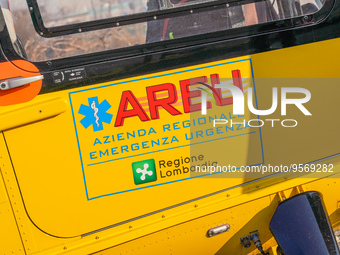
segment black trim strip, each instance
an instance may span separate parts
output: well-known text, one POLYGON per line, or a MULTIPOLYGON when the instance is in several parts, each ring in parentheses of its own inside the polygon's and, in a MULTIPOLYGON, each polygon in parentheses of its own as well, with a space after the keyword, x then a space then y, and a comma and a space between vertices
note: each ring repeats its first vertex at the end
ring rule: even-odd
MULTIPOLYGON (((340 3, 335 0, 326 0, 322 9, 313 15, 238 28, 206 34, 123 48, 53 60, 33 63, 45 77, 41 94, 84 86, 163 71, 193 65, 199 64, 268 51, 305 44, 340 37, 340 3), (80 66, 85 67, 87 78, 85 79, 57 84, 53 83, 53 71, 61 71, 80 66)), ((15 50, 10 40, 6 25, 3 24, 4 28, 0 33, 0 43, 8 61, 22 59, 15 50)), ((0 26, 2 13, 0 10, 0 26)))

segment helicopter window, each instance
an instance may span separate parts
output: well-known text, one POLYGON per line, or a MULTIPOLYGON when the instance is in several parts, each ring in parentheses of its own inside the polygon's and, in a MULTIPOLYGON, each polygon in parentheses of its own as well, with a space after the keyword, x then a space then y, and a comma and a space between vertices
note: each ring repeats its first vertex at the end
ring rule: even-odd
POLYGON ((218 0, 156 0, 159 5, 150 5, 148 0, 82 0, 75 3, 70 3, 70 1, 54 0, 50 1, 42 0, 27 0, 29 6, 33 8, 35 15, 40 16, 46 25, 46 27, 51 27, 74 24, 81 26, 81 23, 91 21, 96 21, 118 17, 121 21, 126 20, 124 17, 128 18, 129 15, 134 15, 130 18, 135 19, 139 17, 148 17, 150 12, 153 14, 158 14, 167 10, 186 7, 185 9, 191 8, 198 4, 203 4, 204 8, 213 4, 218 3, 218 0), (53 4, 53 8, 51 8, 51 4, 53 4))
POLYGON ((71 1, 66 0, 10 0, 13 19, 16 34, 21 40, 22 46, 30 61, 37 62, 76 56, 116 49, 120 49, 150 43, 170 40, 226 30, 234 30, 249 26, 301 17, 318 12, 324 4, 324 0, 227 0, 94 0, 71 1))

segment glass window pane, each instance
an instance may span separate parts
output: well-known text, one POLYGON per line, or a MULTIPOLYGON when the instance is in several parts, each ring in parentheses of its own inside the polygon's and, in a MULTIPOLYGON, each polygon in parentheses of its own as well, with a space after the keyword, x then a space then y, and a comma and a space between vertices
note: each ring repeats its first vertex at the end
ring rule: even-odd
POLYGON ((75 24, 90 21, 123 16, 131 14, 142 13, 149 11, 162 10, 187 5, 191 5, 204 2, 214 2, 214 0, 163 0, 149 1, 149 5, 147 0, 82 0, 78 1, 60 0, 36 0, 44 23, 45 27, 53 27, 63 25, 75 24), (152 3, 157 1, 157 4, 152 3))
MULTIPOLYGON (((147 43, 165 41, 197 35, 202 35, 213 32, 227 30, 279 20, 302 16, 317 12, 323 6, 324 0, 271 0, 209 11, 187 15, 116 27, 49 38, 42 37, 35 31, 26 0, 10 0, 12 16, 15 27, 11 33, 17 35, 20 39, 30 61, 44 61, 128 47, 147 43)), ((45 26, 54 26, 77 23, 97 19, 103 19, 117 15, 126 15, 149 10, 160 9, 166 4, 171 7, 184 4, 197 3, 203 1, 183 0, 132 0, 128 1, 118 0, 83 0, 83 4, 68 0, 38 0, 39 6, 43 16, 45 26)), ((8 22, 8 27, 13 27, 12 22, 8 22)))

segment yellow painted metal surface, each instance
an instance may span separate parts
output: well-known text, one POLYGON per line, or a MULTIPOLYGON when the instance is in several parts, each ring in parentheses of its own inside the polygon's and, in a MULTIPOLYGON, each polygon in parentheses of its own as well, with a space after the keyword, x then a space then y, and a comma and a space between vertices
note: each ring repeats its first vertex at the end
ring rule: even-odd
POLYGON ((38 121, 50 118, 58 115, 66 111, 67 107, 65 99, 57 98, 50 98, 45 101, 41 101, 37 100, 37 102, 25 104, 14 107, 7 112, 5 107, 0 116, 0 131, 9 129, 29 124, 38 121))
MULTIPOLYGON (((212 161, 208 159, 216 156, 216 151, 207 146, 203 147, 199 145, 211 140, 215 147, 222 146, 225 139, 213 141, 221 137, 229 140, 230 149, 226 148, 219 158, 225 160, 224 153, 228 153, 233 160, 232 165, 258 164, 262 162, 262 153, 258 128, 251 133, 245 129, 224 131, 222 135, 211 135, 200 138, 187 139, 193 129, 188 127, 188 123, 198 122, 201 117, 200 111, 194 119, 191 113, 183 113, 183 103, 179 102, 176 109, 182 113, 172 117, 165 109, 159 110, 160 118, 144 122, 137 116, 126 119, 123 127, 113 127, 124 91, 131 90, 140 103, 145 105, 145 91, 147 86, 170 83, 177 84, 176 90, 183 92, 179 85, 179 81, 217 73, 230 79, 232 70, 239 69, 246 79, 251 79, 250 59, 243 58, 239 60, 220 62, 168 72, 170 75, 154 75, 118 83, 118 85, 101 85, 97 88, 78 92, 74 91, 69 95, 72 104, 66 112, 48 120, 36 122, 24 127, 6 131, 5 135, 28 214, 34 223, 49 234, 61 237, 71 237, 85 234, 115 224, 203 196, 242 183, 244 178, 222 179, 191 178, 189 159, 195 160, 201 164, 212 161), (96 132, 90 127, 85 129, 80 122, 84 116, 78 113, 81 107, 90 108, 90 98, 97 98, 101 104, 106 99, 112 106, 108 113, 114 115, 110 124, 103 123, 103 130, 96 132), (132 163, 151 158, 156 162, 157 180, 149 183, 138 185, 134 183, 132 163), (257 141, 250 146, 258 148, 251 158, 247 155, 250 137, 257 141), (118 205, 124 205, 122 209, 116 211, 118 205), (198 144, 199 149, 193 149, 194 144, 198 144), (179 159, 179 164, 176 168, 175 161, 179 159), (20 141, 21 147, 15 146, 20 141), (108 208, 108 204, 116 206, 108 208), (124 146, 129 149, 123 151, 124 146), (45 205, 42 209, 40 203, 45 205), (176 174, 175 169, 180 169, 176 174), (173 165, 169 165, 169 160, 173 165)), ((213 125, 207 122, 206 129, 213 125)), ((221 165, 228 163, 219 161, 221 165)), ((228 104, 229 112, 232 107, 228 104)))
MULTIPOLYGON (((7 223, 3 225, 10 224, 12 225, 7 228, 1 228, 1 233, 7 237, 2 240, 6 240, 10 238, 14 238, 12 241, 4 242, 8 245, 0 245, 0 254, 6 254, 7 251, 17 251, 22 248, 22 254, 30 254, 48 249, 80 238, 66 239, 54 238, 43 232, 33 224, 25 209, 20 191, 12 164, 8 152, 3 134, 1 132, 0 139, 0 169, 4 186, 8 195, 9 200, 3 204, 8 212, 11 211, 12 217, 7 216, 1 219, 7 223), (14 236, 10 233, 16 233, 14 236)), ((59 250, 63 250, 62 246, 59 250)), ((5 194, 3 197, 6 199, 5 194)))
MULTIPOLYGON (((27 254, 197 254, 238 254, 242 252, 257 254, 254 246, 245 252, 240 244, 240 237, 259 229, 266 251, 276 244, 268 229, 270 219, 280 199, 279 192, 289 197, 297 193, 300 185, 304 191, 315 190, 321 192, 332 223, 337 226, 340 219, 338 210, 339 188, 336 177, 317 179, 329 175, 335 174, 340 170, 338 156, 320 162, 334 165, 333 172, 321 176, 313 174, 291 180, 293 173, 246 183, 259 177, 244 173, 237 175, 233 178, 211 178, 199 177, 190 179, 190 174, 183 170, 191 164, 184 162, 178 166, 183 174, 174 174, 174 160, 202 156, 202 165, 205 161, 224 163, 231 158, 236 166, 262 163, 275 165, 309 163, 339 153, 339 120, 333 118, 340 107, 337 97, 340 89, 333 79, 318 80, 303 80, 298 78, 335 78, 339 76, 335 63, 340 56, 339 39, 317 43, 179 69, 160 73, 39 96, 22 107, 0 108, 0 119, 6 119, 6 124, 1 125, 4 137, 0 145, 0 153, 7 167, 0 167, 11 202, 17 226, 15 240, 23 243, 27 254), (192 126, 189 131, 183 126, 183 122, 201 119, 201 113, 184 113, 181 81, 217 73, 223 78, 231 78, 231 71, 239 69, 245 82, 255 85, 260 109, 266 109, 270 103, 268 99, 268 88, 276 87, 293 86, 306 87, 311 91, 312 99, 306 106, 313 114, 313 118, 304 117, 297 109, 289 109, 300 124, 293 129, 262 127, 260 136, 258 127, 251 135, 246 129, 233 131, 235 135, 243 135, 229 138, 226 146, 218 141, 195 149, 194 142, 185 139, 185 135, 202 130, 192 126), (172 106, 182 114, 172 115, 162 107, 158 107, 159 118, 152 119, 147 99, 147 87, 173 83, 178 99, 172 106), (115 126, 123 92, 131 90, 150 120, 142 121, 140 116, 125 118, 122 126, 115 126), (102 122, 103 130, 94 131, 95 123, 85 128, 81 122, 85 115, 79 113, 82 106, 95 110, 105 99, 111 106, 106 112, 113 115, 110 123, 102 122), (135 184, 132 163, 147 159, 155 159, 157 179, 147 183, 135 184), (207 229, 228 222, 232 228, 227 232, 211 238, 206 237, 207 229), (303 65, 296 68, 295 62, 306 59, 312 52, 316 65, 303 65), (172 143, 150 147, 151 141, 168 137, 172 143), (31 117, 23 109, 49 113, 43 117, 31 117), (316 119, 326 122, 332 120, 332 125, 315 124, 316 119), (138 130, 144 129, 148 135, 138 135, 138 130), (132 134, 135 130, 136 137, 127 138, 127 132, 132 134), (149 148, 143 148, 143 141, 149 141, 149 148), (328 49, 332 49, 332 59, 327 56, 328 49), (169 170, 173 175, 162 178, 169 170), (139 150, 131 149, 138 142, 139 150), (128 151, 121 149, 127 145, 128 151), (288 78, 278 80, 273 78, 288 78), (163 125, 168 125, 169 131, 163 125)), ((208 144, 209 136, 196 140, 208 144)), ((223 112, 229 113, 232 107, 228 104, 223 112)), ((170 95, 160 95, 155 92, 158 100, 170 95)), ((121 108, 127 111, 132 109, 129 104, 121 108)), ((271 118, 281 118, 278 111, 271 118)), ((251 113, 246 113, 244 118, 252 118, 251 113)))
MULTIPOLYGON (((2 175, 0 175, 0 226, 1 224, 0 239, 2 244, 0 250, 1 254, 25 254, 24 249, 14 216, 5 188, 3 180, 2 175)), ((4 169, 3 168, 4 163, 0 161, 0 169, 4 169)), ((2 157, 1 152, 0 154, 0 160, 2 157)))
POLYGON ((3 244, 0 250, 1 250, 2 254, 25 254, 24 249, 18 230, 13 214, 12 210, 8 202, 4 203, 0 203, 0 222, 2 230, 6 230, 5 231, 1 231, 0 236, 2 244, 3 244))
MULTIPOLYGON (((253 245, 247 249, 241 246, 240 242, 240 238, 249 234, 250 231, 259 230, 264 250, 272 255, 277 253, 271 247, 276 247, 276 243, 269 230, 269 222, 280 200, 278 193, 268 194, 257 199, 253 194, 248 194, 248 202, 242 204, 242 199, 245 195, 237 196, 239 205, 211 214, 198 218, 139 239, 96 253, 101 255, 122 254, 201 254, 260 254, 253 245), (206 237, 206 232, 210 227, 218 225, 227 222, 231 224, 231 229, 227 232, 210 238, 206 237)), ((314 190, 323 194, 323 198, 328 205, 327 211, 337 215, 337 221, 340 216, 339 211, 333 211, 334 207, 330 204, 340 197, 332 192, 331 190, 337 189, 339 175, 334 178, 330 178, 309 182, 303 186, 306 191, 314 190)), ((299 193, 295 187, 284 190, 288 198, 299 193)), ((262 193, 276 190, 275 186, 262 190, 262 193)), ((231 198, 226 198, 226 203, 230 201, 231 198)), ((287 182, 286 187, 290 186, 287 182)))

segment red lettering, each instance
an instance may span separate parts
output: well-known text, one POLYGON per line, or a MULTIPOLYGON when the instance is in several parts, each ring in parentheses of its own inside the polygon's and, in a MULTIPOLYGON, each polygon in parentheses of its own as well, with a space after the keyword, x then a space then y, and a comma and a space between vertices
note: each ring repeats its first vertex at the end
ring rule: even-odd
MULTIPOLYGON (((219 74, 213 74, 210 76, 211 78, 212 87, 214 88, 218 95, 216 95, 216 93, 213 94, 216 102, 218 106, 222 106, 229 105, 233 103, 233 97, 223 98, 221 88, 215 88, 216 84, 220 84, 219 74)), ((239 87, 243 92, 242 78, 241 77, 240 70, 233 70, 232 73, 234 87, 235 86, 239 87)))
POLYGON ((240 70, 233 70, 232 72, 233 82, 235 86, 239 87, 242 91, 243 92, 242 78, 241 75, 240 70))
POLYGON ((128 90, 123 92, 116 119, 115 126, 116 127, 122 126, 124 123, 125 118, 129 118, 134 116, 138 116, 139 117, 141 121, 149 121, 150 119, 132 92, 128 90), (128 106, 129 102, 133 109, 127 110, 128 106))
MULTIPOLYGON (((184 111, 186 113, 197 111, 201 111, 201 103, 192 104, 191 99, 197 97, 201 97, 201 91, 197 90, 190 92, 190 90, 189 86, 192 85, 196 85, 202 83, 206 83, 207 81, 207 77, 205 76, 201 76, 203 77, 199 77, 180 81, 182 99, 184 111)), ((207 102, 207 109, 210 109, 212 106, 210 102, 207 102)))
POLYGON ((146 88, 149 105, 151 119, 159 119, 159 107, 162 107, 172 115, 176 115, 183 114, 171 105, 175 103, 176 103, 178 98, 177 97, 176 89, 175 85, 170 83, 166 83, 166 84, 157 85, 155 86, 151 86, 146 88), (168 92, 168 96, 167 98, 157 99, 157 97, 156 93, 160 92, 162 91, 166 91, 168 92))
MULTIPOLYGON (((201 110, 201 102, 193 104, 191 99, 201 97, 201 90, 190 91, 190 86, 197 85, 206 85, 204 86, 199 86, 203 89, 213 90, 212 93, 218 106, 223 106, 233 104, 233 97, 223 98, 222 95, 222 90, 215 85, 220 84, 220 79, 218 74, 212 74, 210 77, 212 86, 207 85, 207 77, 203 76, 180 81, 180 85, 183 107, 185 113, 195 112, 201 110)), ((161 107, 172 115, 178 115, 183 114, 172 105, 178 101, 178 99, 175 85, 171 83, 167 83, 148 87, 146 89, 150 112, 151 119, 159 119, 159 108, 161 107), (156 98, 158 92, 168 93, 167 97, 156 98)), ((127 118, 138 116, 142 122, 151 120, 150 119, 132 92, 129 90, 123 92, 116 119, 115 127, 123 126, 125 118, 127 118), (128 110, 128 105, 131 105, 132 109, 128 110)), ((233 85, 238 87, 243 91, 242 79, 240 70, 232 70, 233 85)), ((207 102, 207 109, 213 108, 211 102, 207 102)))

